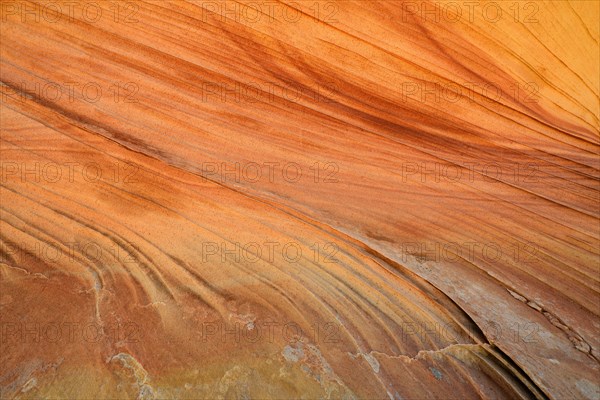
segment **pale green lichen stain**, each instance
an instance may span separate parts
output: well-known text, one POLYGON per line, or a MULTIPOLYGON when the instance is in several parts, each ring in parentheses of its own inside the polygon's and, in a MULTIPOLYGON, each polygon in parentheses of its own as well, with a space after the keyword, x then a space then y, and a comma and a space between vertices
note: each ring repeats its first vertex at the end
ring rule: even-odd
POLYGON ((433 367, 431 367, 429 368, 432 373, 437 380, 441 380, 442 378, 442 372, 437 369, 433 367))

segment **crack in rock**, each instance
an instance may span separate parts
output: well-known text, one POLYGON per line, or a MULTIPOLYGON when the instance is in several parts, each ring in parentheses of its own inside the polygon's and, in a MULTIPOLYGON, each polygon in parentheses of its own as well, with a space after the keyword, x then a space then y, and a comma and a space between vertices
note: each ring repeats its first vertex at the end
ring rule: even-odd
POLYGON ((591 353, 592 349, 590 345, 578 334, 575 331, 565 324, 555 315, 546 310, 535 302, 527 299, 527 298, 509 289, 507 290, 511 296, 544 315, 551 324, 564 332, 576 349, 587 355, 597 361, 596 357, 591 353))

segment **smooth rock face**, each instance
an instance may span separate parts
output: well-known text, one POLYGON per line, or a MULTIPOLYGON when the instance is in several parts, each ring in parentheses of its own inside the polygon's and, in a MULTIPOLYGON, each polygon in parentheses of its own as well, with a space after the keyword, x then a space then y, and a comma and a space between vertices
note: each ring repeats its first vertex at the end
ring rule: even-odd
POLYGON ((502 1, 495 2, 351 1, 245 2, 188 0, 126 2, 4 1, 0 4, 1 145, 0 381, 1 399, 430 399, 506 398, 598 399, 600 370, 599 3, 595 1, 502 1))

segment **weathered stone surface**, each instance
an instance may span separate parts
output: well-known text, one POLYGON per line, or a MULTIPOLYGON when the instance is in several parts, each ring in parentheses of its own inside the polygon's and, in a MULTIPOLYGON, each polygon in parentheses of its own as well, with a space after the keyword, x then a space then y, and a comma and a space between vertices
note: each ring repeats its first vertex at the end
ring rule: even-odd
POLYGON ((0 390, 3 398, 121 399, 340 398, 346 399, 503 398, 599 399, 599 235, 599 3, 594 1, 449 3, 445 2, 355 1, 289 3, 175 0, 123 2, 3 2, 0 46, 1 136, 0 390))

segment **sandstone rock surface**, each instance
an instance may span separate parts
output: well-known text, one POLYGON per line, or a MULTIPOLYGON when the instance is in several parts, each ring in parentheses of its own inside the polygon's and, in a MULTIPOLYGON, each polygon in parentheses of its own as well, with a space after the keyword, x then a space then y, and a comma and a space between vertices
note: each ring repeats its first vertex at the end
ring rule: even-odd
POLYGON ((54 2, 2 1, 0 56, 1 103, 0 274, 0 387, 2 399, 54 398, 69 399, 284 399, 462 399, 479 398, 598 399, 600 370, 599 3, 595 1, 434 2, 424 1, 316 1, 281 2, 147 1, 54 2))

